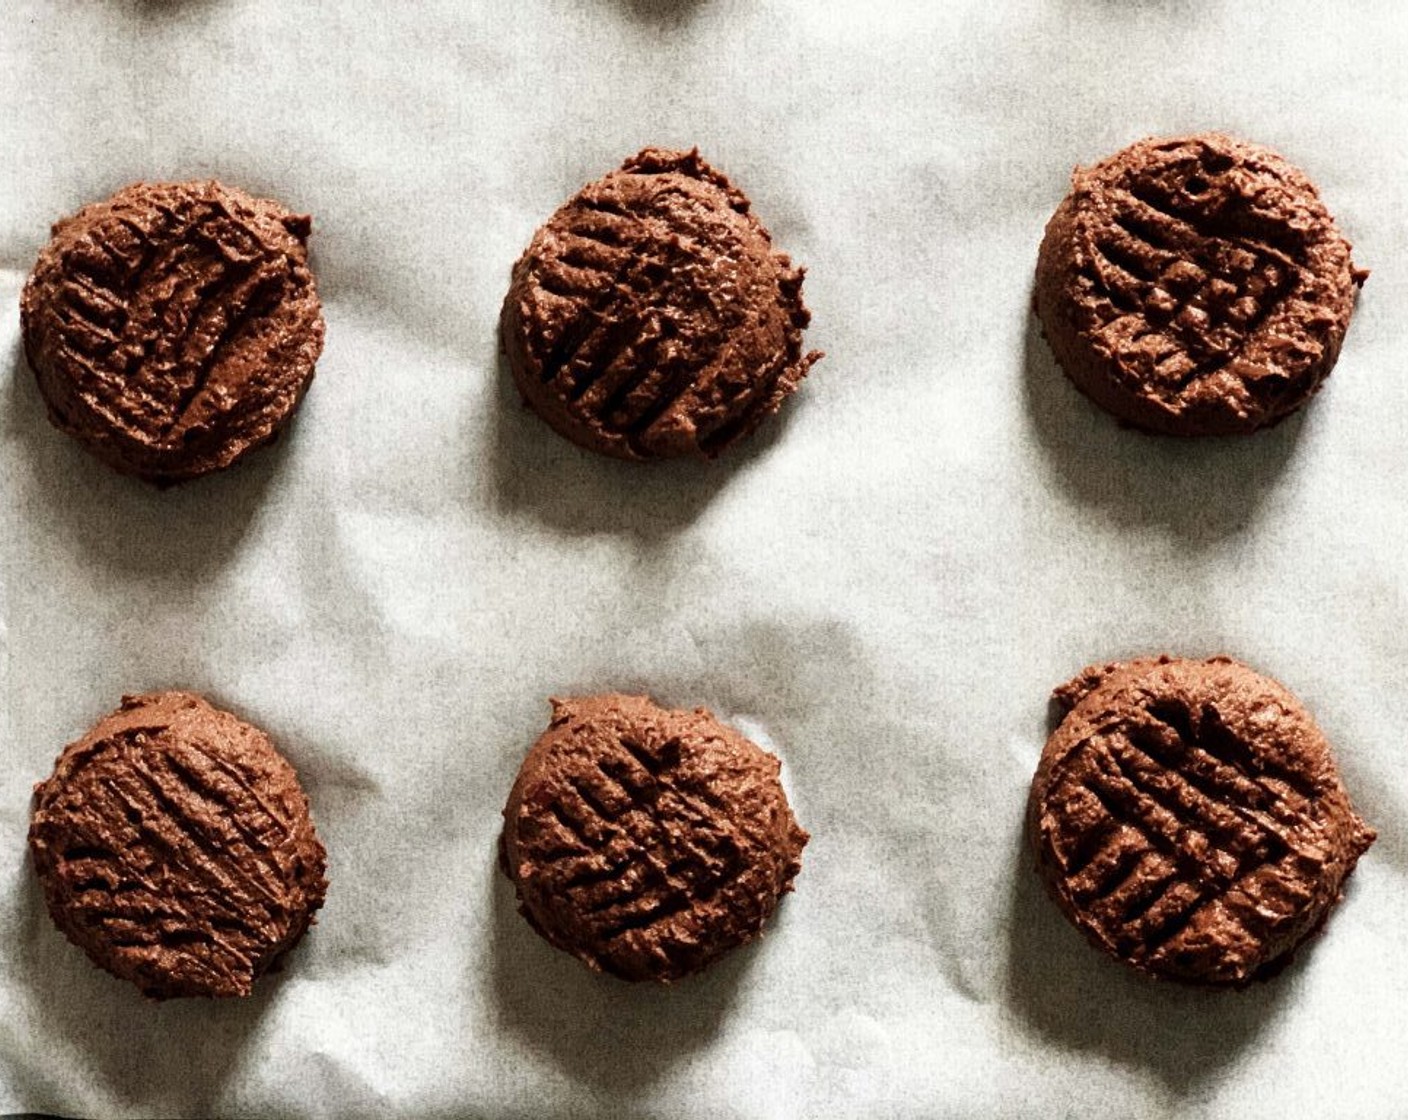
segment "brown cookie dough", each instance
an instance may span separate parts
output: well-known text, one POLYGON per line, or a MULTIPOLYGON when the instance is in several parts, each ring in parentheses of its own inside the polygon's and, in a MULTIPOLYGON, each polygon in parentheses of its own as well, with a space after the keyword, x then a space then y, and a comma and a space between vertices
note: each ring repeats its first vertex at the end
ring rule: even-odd
POLYGON ((1046 745, 1029 794, 1028 823, 1040 873, 1057 904, 1092 943, 1147 975, 1209 986, 1239 986, 1274 973, 1324 920, 1341 895, 1344 881, 1376 835, 1353 811, 1328 743, 1300 702, 1281 685, 1228 658, 1187 660, 1164 657, 1090 667, 1054 694, 1066 714, 1046 745))
POLYGON ((295 411, 312 378, 325 335, 320 303, 306 257, 311 219, 213 182, 137 183, 57 224, 21 295, 24 344, 52 422, 114 468, 163 486, 229 467, 251 450, 272 440, 295 411))
POLYGON ((150 998, 248 996, 254 982, 300 940, 324 900, 326 859, 295 772, 262 732, 190 693, 168 692, 125 697, 121 707, 64 750, 51 777, 38 785, 28 841, 49 912, 58 928, 98 966, 133 983, 150 998))
POLYGON ((685 456, 713 457, 754 430, 797 386, 819 354, 802 352, 802 332, 810 317, 801 297, 803 270, 772 248, 771 237, 750 211, 749 200, 697 153, 649 149, 627 160, 620 169, 583 188, 541 227, 516 265, 502 312, 501 335, 515 381, 525 401, 559 433, 584 448, 624 459, 645 460, 685 456))
POLYGON ((1076 169, 1070 193, 1050 218, 1039 253, 1034 307, 1056 358, 1070 379, 1091 399, 1127 424, 1153 432, 1190 436, 1247 433, 1276 423, 1305 403, 1329 374, 1339 354, 1358 288, 1366 276, 1351 263, 1350 249, 1306 175, 1266 148, 1214 133, 1180 138, 1142 140, 1091 168, 1076 169))
POLYGON ((809 836, 796 823, 778 778, 781 762, 705 711, 665 710, 644 697, 613 695, 554 700, 551 723, 526 757, 504 810, 503 867, 516 886, 521 912, 545 939, 596 969, 631 980, 672 981, 700 970, 728 950, 756 937, 800 869, 800 854, 809 836))

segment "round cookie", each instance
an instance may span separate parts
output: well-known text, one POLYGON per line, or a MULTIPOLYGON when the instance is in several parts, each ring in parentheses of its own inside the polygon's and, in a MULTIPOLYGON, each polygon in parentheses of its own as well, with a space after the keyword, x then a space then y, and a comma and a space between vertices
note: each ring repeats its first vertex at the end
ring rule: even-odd
POLYGON ((1029 794, 1028 823, 1040 874, 1060 908, 1092 943, 1147 975, 1209 986, 1240 986, 1278 971, 1340 899, 1344 881, 1376 836, 1351 807, 1329 745, 1301 703, 1281 685, 1230 659, 1185 660, 1164 657, 1090 667, 1054 694, 1065 715, 1046 745, 1029 794))
POLYGON ((625 161, 622 168, 583 188, 541 227, 516 265, 502 311, 501 334, 513 377, 525 401, 562 436, 587 449, 634 461, 689 456, 711 458, 753 431, 798 385, 820 353, 802 351, 802 331, 811 319, 800 294, 804 271, 772 248, 771 237, 750 211, 749 200, 697 153, 649 148, 625 161))
POLYGON ((189 692, 167 692, 125 697, 121 706, 61 753, 52 777, 38 785, 28 842, 49 912, 58 928, 102 969, 133 983, 149 998, 241 996, 301 939, 324 900, 326 857, 310 818, 308 801, 293 770, 262 732, 189 692))
POLYGON ((1141 140, 1091 168, 1075 170, 1071 190, 1047 224, 1036 267, 1035 309, 1057 361, 1081 392, 1129 425, 1156 433, 1190 436, 1248 433, 1274 424, 1304 404, 1328 376, 1337 358, 1364 272, 1354 269, 1349 248, 1307 176, 1270 150, 1215 133, 1180 138, 1141 140))
POLYGON ((274 437, 295 411, 314 374, 324 337, 324 321, 305 246, 312 222, 277 205, 211 181, 134 184, 54 225, 52 241, 41 253, 20 299, 24 345, 52 422, 114 468, 162 486, 226 468, 274 437))
POLYGON ((507 802, 501 852, 504 869, 515 884, 521 912, 545 939, 596 969, 630 980, 672 981, 701 970, 725 952, 756 937, 800 869, 800 854, 809 837, 797 824, 778 778, 781 762, 704 710, 664 710, 645 697, 611 695, 553 700, 551 724, 527 755, 507 802))

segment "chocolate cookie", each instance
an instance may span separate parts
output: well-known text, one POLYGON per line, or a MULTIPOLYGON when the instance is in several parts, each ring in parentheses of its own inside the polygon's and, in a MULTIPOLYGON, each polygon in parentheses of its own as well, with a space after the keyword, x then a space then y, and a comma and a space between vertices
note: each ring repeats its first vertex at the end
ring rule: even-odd
POLYGON ((1351 262, 1350 249, 1307 176, 1269 149, 1215 134, 1140 141, 1091 168, 1075 170, 1071 190, 1047 225, 1037 264, 1035 308, 1053 352, 1071 381, 1095 402, 1131 426, 1154 432, 1186 436, 1246 433, 1274 424, 1304 404, 1328 376, 1337 359, 1363 274, 1351 262))
POLYGON ((324 323, 306 249, 311 220, 216 182, 137 183, 57 224, 21 295, 21 319, 26 352, 53 423, 115 469, 163 485, 227 468, 253 449, 274 439, 303 398, 323 345, 324 323))
POLYGON ((326 859, 295 772, 262 732, 190 693, 169 692, 125 697, 121 707, 61 753, 52 777, 38 785, 28 841, 50 914, 61 931, 102 969, 134 983, 149 998, 241 996, 300 940, 324 900, 326 859))
POLYGON ((604 695, 553 701, 552 722, 525 759, 507 802, 501 852, 504 869, 515 884, 522 914, 545 939, 596 969, 631 980, 671 981, 700 970, 729 949, 755 938, 800 869, 800 853, 809 836, 796 823, 779 780, 780 761, 702 709, 693 712, 662 709, 645 697, 604 695))
POLYGON ((1147 975, 1211 986, 1239 986, 1279 970, 1299 944, 1319 928, 1342 893, 1343 883, 1376 835, 1353 811, 1328 743, 1300 702, 1281 685, 1226 657, 1199 661, 1162 657, 1092 667, 1054 693, 1066 716, 1047 742, 1031 788, 1028 815, 1040 873, 1059 906, 1092 943, 1147 975))
POLYGON ((587 186, 548 219, 515 266, 501 316, 501 334, 513 375, 524 400, 559 433, 583 448, 634 461, 684 456, 713 457, 755 429, 795 389, 819 354, 802 352, 802 332, 810 317, 801 297, 803 272, 772 247, 770 236, 750 211, 749 200, 697 154, 651 148, 627 160, 620 169, 587 186))

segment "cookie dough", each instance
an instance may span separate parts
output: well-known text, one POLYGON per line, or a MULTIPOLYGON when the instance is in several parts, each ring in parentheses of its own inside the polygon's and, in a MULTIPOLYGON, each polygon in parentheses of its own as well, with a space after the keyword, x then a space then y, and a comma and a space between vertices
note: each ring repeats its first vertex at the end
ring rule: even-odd
POLYGON ((163 486, 226 468, 275 437, 305 395, 323 344, 324 322, 306 251, 312 220, 217 182, 137 183, 57 224, 22 293, 21 312, 24 346, 53 423, 115 469, 163 486))
POLYGON ((645 697, 611 694, 552 701, 552 722, 525 759, 504 811, 503 867, 516 886, 521 912, 545 939, 596 969, 630 980, 673 981, 704 968, 723 953, 758 936, 800 869, 800 854, 809 837, 796 823, 779 780, 780 761, 705 711, 664 710, 645 697))
POLYGON ((540 228, 514 269, 501 317, 501 333, 512 374, 524 400, 562 436, 589 450, 634 461, 690 456, 712 458, 756 429, 792 393, 820 354, 802 350, 802 332, 810 317, 801 295, 803 272, 777 251, 742 193, 695 152, 649 148, 625 161, 622 168, 583 188, 540 228))
POLYGON ((48 909, 57 927, 98 966, 133 983, 150 998, 242 996, 301 939, 324 900, 326 857, 309 815, 309 803, 292 768, 262 732, 189 692, 167 692, 125 697, 121 707, 61 753, 52 776, 38 785, 28 841, 48 909))
POLYGON ((1066 715, 1045 746, 1030 792, 1028 823, 1040 873, 1057 904, 1092 943, 1147 975, 1215 987, 1240 986, 1281 969, 1299 945, 1322 925, 1357 862, 1376 835, 1355 813, 1341 781, 1330 746, 1300 702, 1280 684, 1231 659, 1185 660, 1166 656, 1090 667, 1054 693, 1066 715))
POLYGON ((1034 307, 1059 365, 1079 389, 1126 424, 1153 432, 1184 436, 1245 434, 1274 424, 1303 405, 1318 389, 1336 362, 1360 285, 1368 274, 1354 268, 1348 245, 1309 179, 1275 152, 1219 134, 1140 141, 1091 168, 1076 169, 1070 192, 1048 223, 1038 259, 1034 307))

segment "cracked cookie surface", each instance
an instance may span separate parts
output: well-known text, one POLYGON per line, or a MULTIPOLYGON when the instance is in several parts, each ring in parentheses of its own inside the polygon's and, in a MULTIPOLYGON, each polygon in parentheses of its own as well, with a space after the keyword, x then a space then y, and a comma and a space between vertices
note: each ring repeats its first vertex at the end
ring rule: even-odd
POLYGON ((1196 661, 1163 657, 1089 667, 1054 694, 1065 716, 1046 744, 1029 796, 1028 825, 1040 873, 1057 904, 1092 943, 1146 974, 1210 986, 1239 986, 1279 970, 1295 949, 1325 921, 1357 861, 1376 836, 1352 809, 1328 742, 1299 701, 1280 684, 1227 657, 1196 661))
POLYGON ((301 939, 324 899, 326 858, 311 821, 308 801, 292 768, 262 732, 192 693, 167 692, 125 697, 121 706, 61 753, 52 776, 38 785, 28 839, 49 912, 58 928, 98 966, 135 984, 149 998, 242 996, 301 939))
POLYGON ((1098 404, 1134 428, 1174 435, 1239 434, 1270 426, 1300 407, 1317 391, 1337 360, 1363 274, 1351 262, 1350 249, 1308 177, 1265 147, 1216 134, 1140 141, 1093 167, 1076 169, 1070 192, 1049 220, 1039 253, 1034 307, 1054 355, 1071 381, 1098 404))
POLYGON ((229 467, 253 449, 271 441, 292 415, 310 384, 325 336, 321 307, 306 255, 311 219, 214 181, 135 184, 58 222, 20 297, 24 347, 53 423, 115 469, 163 486, 229 467))
POLYGON ((524 400, 560 434, 582 447, 619 458, 645 460, 686 456, 712 458, 750 433, 791 395, 820 353, 802 351, 802 332, 811 318, 801 298, 803 271, 775 249, 744 195, 697 153, 650 148, 629 159, 619 169, 584 187, 541 227, 516 265, 501 314, 501 336, 513 377, 524 400))
POLYGON ((526 757, 506 805, 502 846, 503 868, 515 885, 522 913, 545 939, 596 969, 632 980, 672 981, 701 970, 728 950, 755 938, 800 869, 800 854, 809 836, 797 824, 779 780, 780 761, 705 711, 666 710, 641 696, 606 695, 554 700, 551 723, 526 757))

